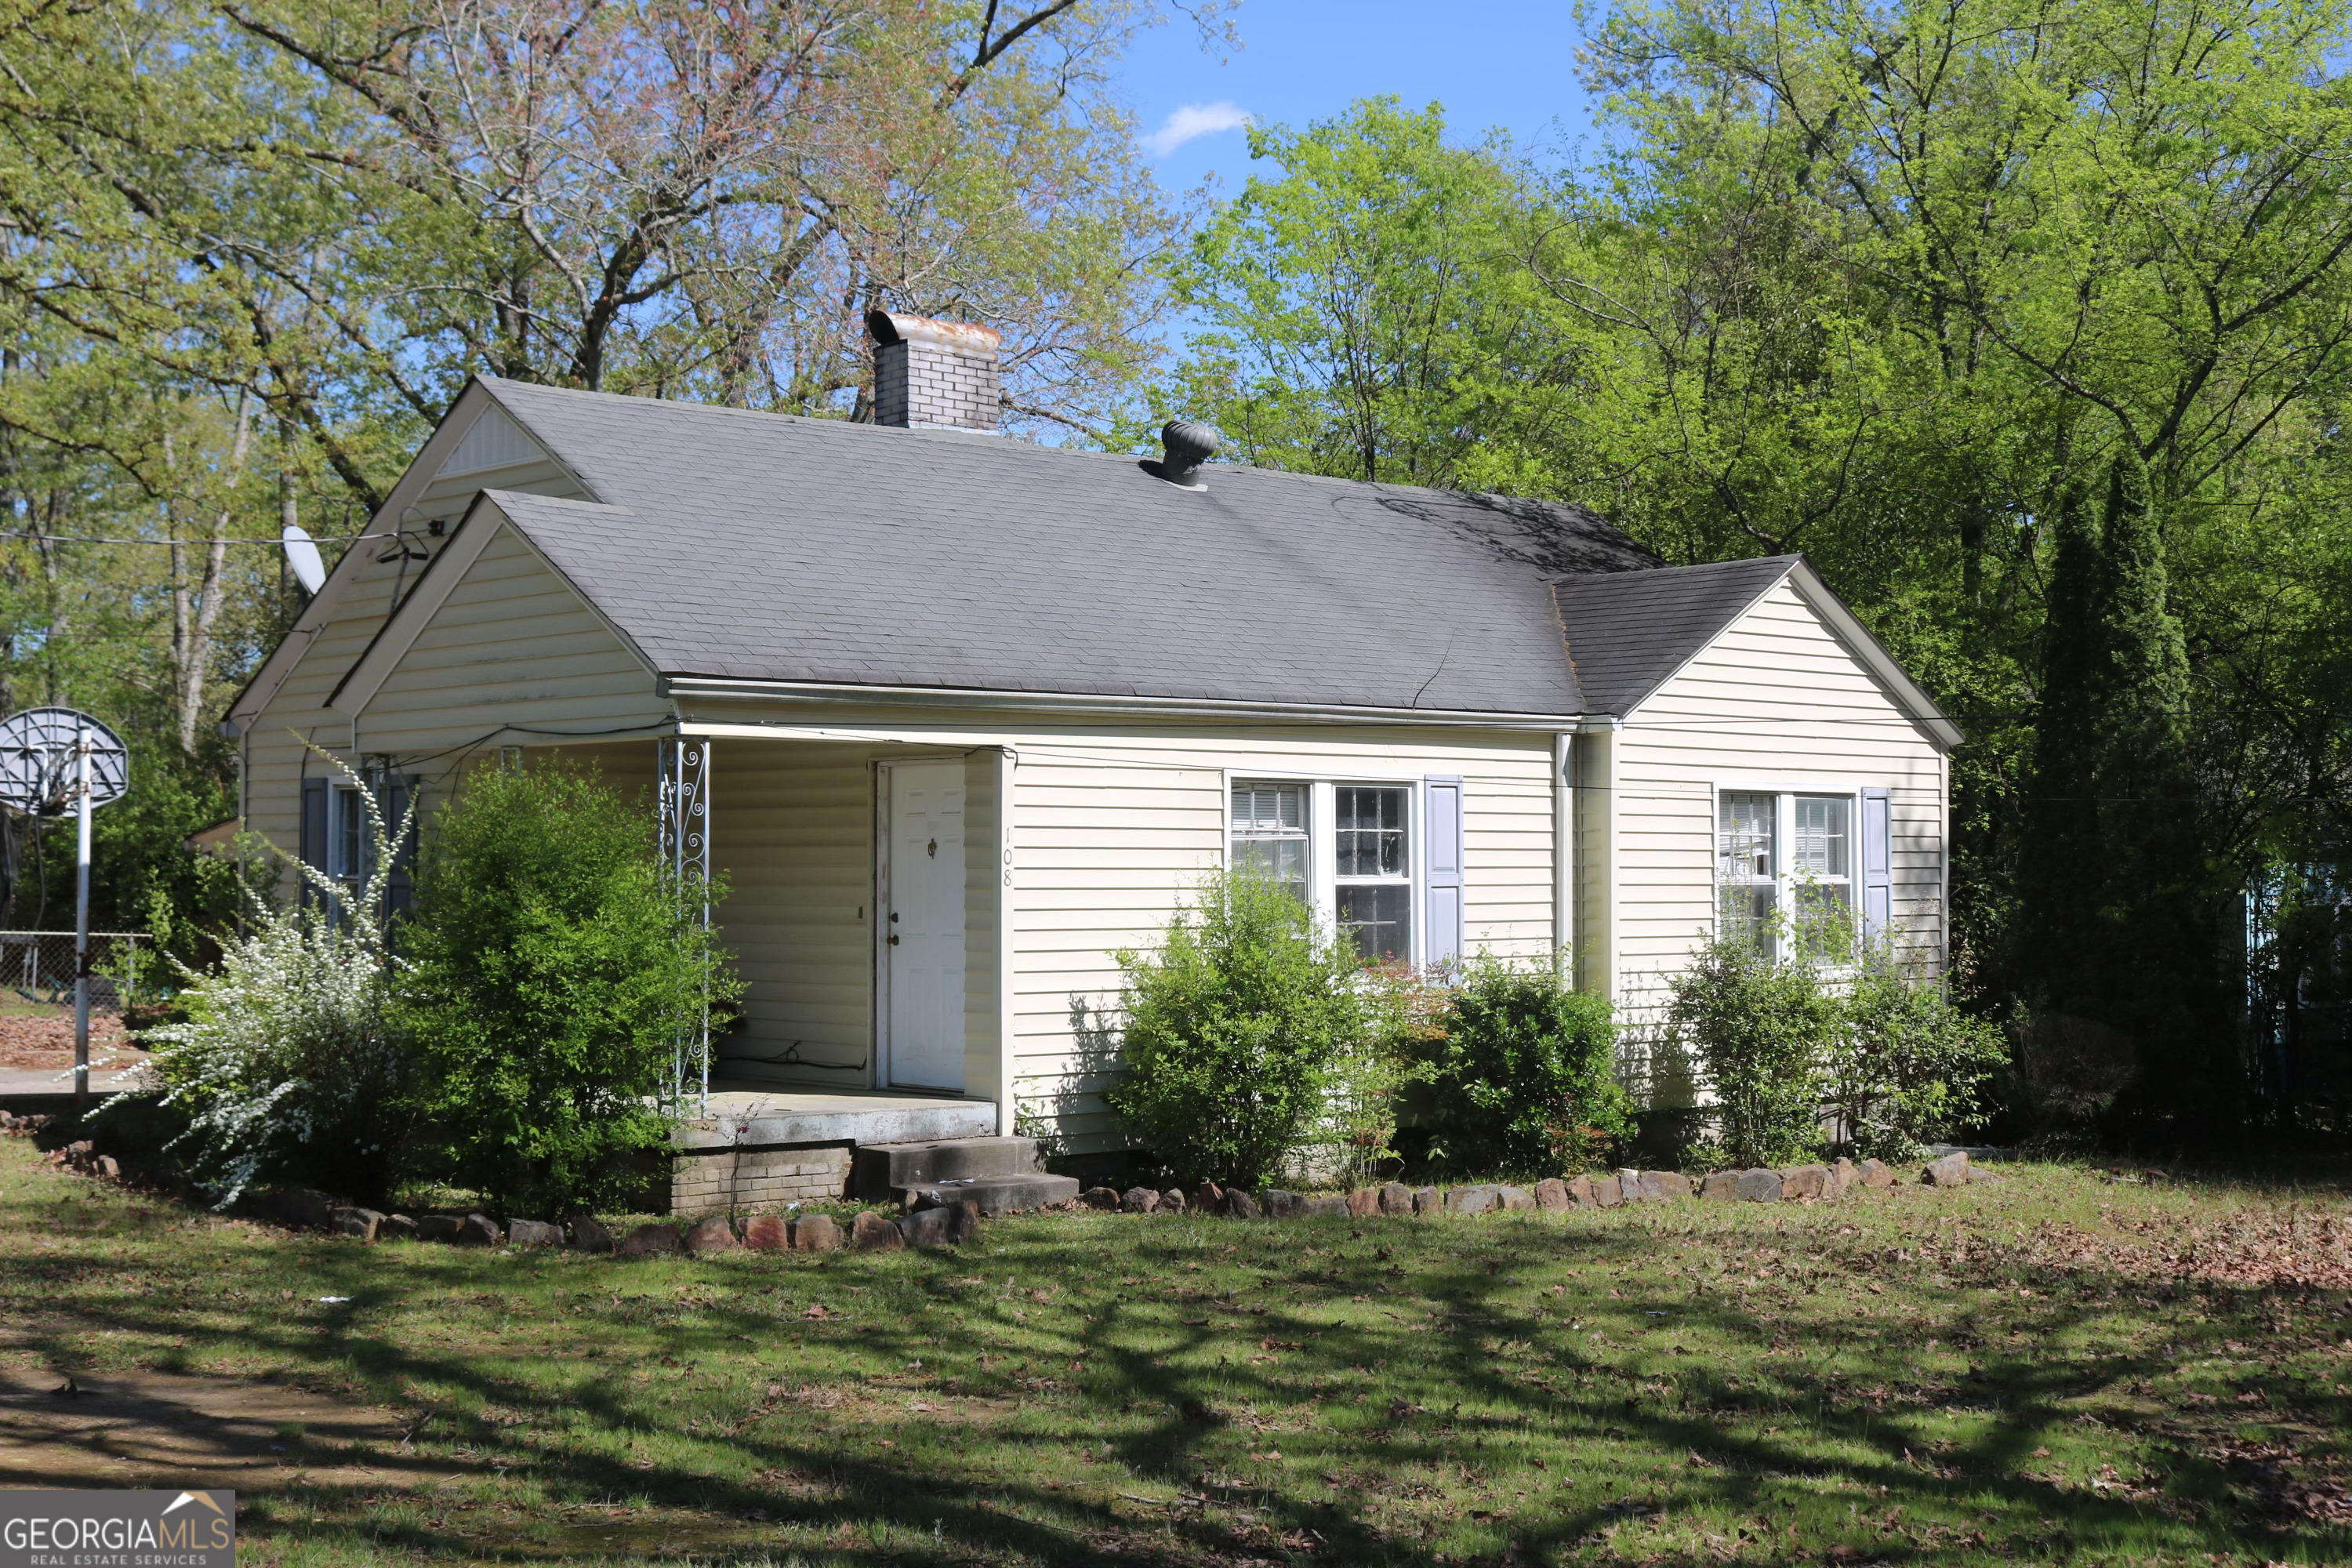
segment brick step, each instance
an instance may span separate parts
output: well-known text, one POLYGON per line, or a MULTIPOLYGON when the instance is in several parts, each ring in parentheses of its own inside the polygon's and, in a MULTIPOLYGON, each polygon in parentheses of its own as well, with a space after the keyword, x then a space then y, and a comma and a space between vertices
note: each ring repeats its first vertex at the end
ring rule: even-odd
POLYGON ((882 1144, 861 1144, 855 1152, 855 1190, 862 1198, 881 1199, 912 1185, 969 1178, 1026 1177, 1042 1172, 1035 1139, 1009 1136, 964 1138, 882 1144))
POLYGON ((982 1216, 1035 1209, 1075 1199, 1081 1190, 1079 1181, 1069 1177, 1036 1173, 1019 1175, 969 1178, 958 1181, 917 1183, 900 1187, 895 1195, 908 1208, 954 1205, 966 1201, 974 1202, 982 1216))

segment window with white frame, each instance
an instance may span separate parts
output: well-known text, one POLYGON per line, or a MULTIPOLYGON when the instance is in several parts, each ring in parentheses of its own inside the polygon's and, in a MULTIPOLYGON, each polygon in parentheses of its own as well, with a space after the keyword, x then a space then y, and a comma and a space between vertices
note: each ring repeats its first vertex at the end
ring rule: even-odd
POLYGON ((1843 955, 1854 918, 1853 796, 1724 791, 1718 796, 1717 886, 1719 931, 1726 936, 1741 936, 1769 955, 1788 949, 1817 960, 1843 955))
POLYGON ((1411 962, 1412 890, 1406 823, 1409 791, 1402 786, 1339 785, 1335 790, 1335 899, 1337 925, 1355 941, 1360 955, 1371 962, 1411 962))
POLYGON ((1299 784, 1235 784, 1232 793, 1232 869, 1263 876, 1291 891, 1304 902, 1309 900, 1307 871, 1307 785, 1299 784))
POLYGON ((1410 785, 1248 781, 1232 785, 1230 864, 1235 871, 1254 871, 1286 887, 1333 923, 1367 963, 1411 963, 1414 956, 1416 889, 1412 822, 1414 793, 1410 785))

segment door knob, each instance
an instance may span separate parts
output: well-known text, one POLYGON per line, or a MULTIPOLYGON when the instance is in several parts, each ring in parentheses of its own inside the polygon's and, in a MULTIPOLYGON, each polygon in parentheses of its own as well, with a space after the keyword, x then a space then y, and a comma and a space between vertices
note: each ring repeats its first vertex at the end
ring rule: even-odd
POLYGON ((888 936, 887 940, 888 945, 898 945, 900 940, 898 934, 893 933, 888 936))

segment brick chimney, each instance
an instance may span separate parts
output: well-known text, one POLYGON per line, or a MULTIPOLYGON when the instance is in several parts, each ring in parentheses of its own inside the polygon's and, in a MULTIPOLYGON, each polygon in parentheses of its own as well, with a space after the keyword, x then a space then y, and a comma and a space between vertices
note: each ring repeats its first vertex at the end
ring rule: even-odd
POLYGON ((867 312, 866 323, 875 342, 875 420, 878 425, 919 428, 954 428, 996 432, 1000 420, 999 331, 982 327, 877 310, 867 312))

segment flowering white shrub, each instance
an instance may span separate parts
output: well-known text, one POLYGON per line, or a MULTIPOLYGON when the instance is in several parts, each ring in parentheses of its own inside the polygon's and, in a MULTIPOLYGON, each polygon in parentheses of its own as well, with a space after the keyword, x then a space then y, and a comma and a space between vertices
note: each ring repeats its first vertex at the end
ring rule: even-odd
POLYGON ((143 1037, 167 1090, 162 1103, 184 1109, 191 1124, 173 1145, 194 1144, 194 1173, 226 1206, 258 1178, 300 1182, 363 1201, 387 1197, 408 1134, 407 1053, 395 1005, 396 958, 381 916, 384 887, 394 869, 393 843, 406 840, 415 812, 390 840, 372 790, 360 786, 373 839, 373 873, 356 891, 295 860, 315 899, 288 910, 248 890, 253 917, 245 933, 225 938, 219 970, 202 973, 173 959, 184 984, 179 997, 186 1020, 149 1030, 143 1037))

